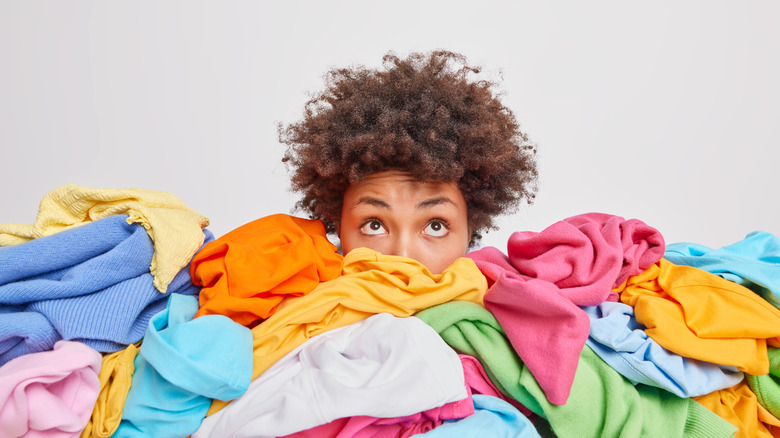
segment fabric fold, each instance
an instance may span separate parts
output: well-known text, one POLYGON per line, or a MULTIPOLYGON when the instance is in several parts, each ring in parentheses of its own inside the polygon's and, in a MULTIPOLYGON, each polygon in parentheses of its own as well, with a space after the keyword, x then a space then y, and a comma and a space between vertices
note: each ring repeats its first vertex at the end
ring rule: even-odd
POLYGON ((273 437, 286 435, 325 424, 339 418, 355 416, 396 417, 410 415, 468 397, 463 370, 459 357, 430 327, 415 317, 399 318, 386 313, 380 313, 346 326, 313 337, 275 363, 253 381, 246 393, 223 409, 205 419, 192 438, 223 437, 273 437))
POLYGON ((69 184, 53 189, 41 200, 35 222, 31 224, 18 224, 12 223, 0 224, 0 246, 16 245, 114 215, 126 215, 128 224, 138 223, 145 229, 154 244, 154 254, 148 267, 154 278, 154 286, 160 292, 165 293, 170 282, 189 262, 204 242, 203 230, 209 223, 207 218, 189 207, 170 193, 146 189, 98 189, 69 184))
MULTIPOLYGON (((433 274, 421 263, 405 257, 384 255, 366 248, 356 248, 345 255, 343 272, 340 277, 320 284, 310 293, 292 300, 285 300, 273 315, 252 329, 254 344, 253 378, 256 378, 282 357, 316 335, 357 322, 377 313, 388 313, 398 317, 410 316, 419 310, 451 300, 465 300, 480 303, 487 287, 485 278, 469 258, 459 258, 440 274, 433 274)), ((214 401, 208 415, 212 415, 224 407, 227 403, 214 401)))
POLYGON ((561 405, 566 403, 575 373, 580 352, 585 344, 589 330, 589 318, 578 306, 594 306, 606 301, 617 301, 617 295, 611 290, 631 275, 637 274, 662 257, 665 245, 661 233, 637 219, 626 220, 620 217, 601 213, 589 213, 564 219, 539 232, 515 232, 509 238, 506 255, 496 248, 488 247, 467 254, 488 278, 490 287, 485 296, 485 307, 493 313, 502 324, 513 346, 544 390, 551 403, 561 405))
POLYGON ((132 383, 125 402, 121 421, 115 435, 125 437, 179 438, 192 434, 200 425, 213 399, 227 400, 239 397, 246 391, 251 380, 251 335, 250 330, 221 315, 208 315, 193 319, 197 309, 197 297, 172 294, 169 299, 167 307, 151 319, 138 355, 135 359, 132 383))
MULTIPOLYGON (((197 295, 200 289, 191 282, 188 267, 182 268, 168 286, 168 294, 161 294, 154 286, 149 264, 154 252, 150 238, 140 225, 128 224, 124 215, 115 215, 14 246, 0 247, 0 266, 10 266, 0 271, 0 314, 0 364, 20 355, 51 349, 56 341, 62 339, 82 342, 103 353, 118 351, 140 340, 144 335, 149 318, 164 308, 170 294, 197 295)), ((205 242, 214 239, 209 230, 200 231, 205 242)))
POLYGON ((674 264, 663 258, 640 274, 631 277, 615 291, 620 292, 620 301, 633 307, 636 320, 645 327, 645 332, 663 347, 682 356, 733 367, 753 375, 763 375, 769 372, 767 345, 777 346, 780 341, 780 310, 749 289, 745 287, 698 268, 674 264))
POLYGON ((591 319, 590 334, 587 343, 602 359, 634 384, 642 383, 664 389, 682 398, 698 396, 736 385, 743 380, 744 374, 735 368, 684 357, 666 350, 646 334, 642 325, 636 322, 632 308, 624 303, 606 302, 599 305, 584 308, 591 319))
POLYGON ((84 428, 89 418, 100 388, 98 376, 101 366, 101 356, 97 351, 79 342, 58 341, 50 351, 29 354, 12 360, 0 367, 0 436, 9 437, 32 436, 69 436, 76 437, 84 428))
POLYGON ((200 306, 196 317, 208 314, 222 314, 245 326, 250 326, 259 320, 266 319, 275 311, 278 304, 287 297, 299 297, 313 290, 320 282, 329 281, 341 275, 343 257, 338 252, 336 247, 328 241, 324 225, 319 221, 304 219, 282 214, 278 214, 259 219, 243 225, 207 244, 195 255, 190 266, 193 283, 202 287, 199 298, 200 306))
POLYGON ((713 249, 700 244, 688 243, 675 243, 667 246, 664 258, 675 264, 695 267, 718 275, 726 279, 746 287, 757 293, 776 307, 780 308, 780 240, 772 234, 761 231, 755 231, 748 234, 744 239, 718 249, 713 249))
POLYGON ((422 311, 414 315, 433 327, 451 347, 459 353, 473 356, 480 360, 486 372, 497 387, 549 422, 557 437, 621 437, 666 436, 708 438, 733 436, 736 428, 690 398, 680 398, 664 390, 643 385, 634 385, 601 360, 589 347, 584 346, 568 402, 564 405, 556 405, 549 402, 541 387, 519 358, 496 318, 485 308, 470 302, 452 301, 422 311))

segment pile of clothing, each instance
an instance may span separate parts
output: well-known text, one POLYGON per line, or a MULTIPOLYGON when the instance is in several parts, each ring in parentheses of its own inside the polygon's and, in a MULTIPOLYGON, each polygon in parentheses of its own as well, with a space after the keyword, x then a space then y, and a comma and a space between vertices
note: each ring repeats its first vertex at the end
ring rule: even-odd
POLYGON ((539 232, 518 231, 508 239, 506 251, 487 246, 458 259, 441 274, 433 274, 417 261, 359 247, 343 257, 327 237, 322 222, 279 214, 258 219, 216 238, 207 228, 209 220, 169 193, 137 189, 94 189, 67 184, 43 198, 34 224, 0 224, 0 436, 163 437, 406 437, 410 436, 603 437, 607 436, 744 437, 778 436, 780 429, 780 240, 766 232, 752 232, 743 240, 717 250, 692 243, 667 244, 658 231, 639 220, 599 213, 587 213, 562 220, 539 232))

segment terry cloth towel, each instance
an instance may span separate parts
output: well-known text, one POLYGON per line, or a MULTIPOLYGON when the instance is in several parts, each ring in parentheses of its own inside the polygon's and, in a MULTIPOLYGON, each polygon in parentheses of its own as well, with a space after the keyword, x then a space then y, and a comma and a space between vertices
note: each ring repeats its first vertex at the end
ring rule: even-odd
POLYGON ((746 375, 747 382, 751 390, 755 393, 760 404, 770 412, 775 417, 780 418, 780 348, 768 348, 768 356, 770 364, 769 374, 760 376, 746 375))
POLYGON ((189 435, 197 430, 209 407, 211 399, 229 400, 241 396, 248 388, 251 378, 251 335, 250 330, 221 315, 209 315, 193 319, 198 307, 197 298, 175 294, 170 296, 167 308, 150 319, 148 330, 134 362, 135 368, 132 383, 124 406, 123 417, 115 435, 119 437, 130 437, 181 438, 189 435))
POLYGON ((743 381, 737 385, 694 398, 694 399, 738 428, 736 438, 768 438, 774 436, 779 436, 770 431, 780 432, 780 421, 760 405, 755 394, 751 391, 746 382, 743 381))
POLYGON ((479 359, 488 375, 502 392, 510 395, 538 415, 547 420, 557 437, 686 437, 709 438, 733 436, 736 428, 690 398, 680 398, 664 390, 643 385, 635 386, 606 364, 587 345, 583 349, 569 399, 565 405, 555 405, 549 402, 538 383, 519 358, 495 317, 486 309, 472 302, 452 301, 419 312, 416 316, 434 328, 450 346, 459 353, 473 356, 479 359))
POLYGON ((343 257, 338 253, 338 249, 327 239, 324 225, 319 221, 304 219, 282 214, 278 214, 259 219, 242 226, 205 245, 194 257, 191 264, 191 276, 195 285, 203 286, 199 297, 200 307, 195 317, 208 314, 222 314, 245 326, 250 326, 258 320, 267 318, 275 311, 278 304, 287 296, 296 297, 308 293, 321 282, 331 280, 341 275, 343 257))
POLYGON ((127 222, 141 224, 154 242, 155 252, 150 264, 150 271, 154 277, 154 286, 161 292, 165 293, 169 284, 181 269, 185 267, 204 242, 202 230, 208 225, 208 219, 186 205, 178 198, 166 192, 144 189, 96 189, 70 184, 57 188, 44 196, 40 203, 36 219, 33 224, 18 224, 14 223, 0 224, 0 246, 16 245, 106 217, 119 214, 127 215, 127 222))
MULTIPOLYGON (((253 379, 260 375, 274 363, 312 337, 330 330, 348 325, 378 313, 388 313, 400 317, 410 316, 419 310, 451 300, 465 300, 481 304, 487 286, 485 278, 470 259, 461 257, 440 274, 433 274, 423 265, 415 260, 403 257, 383 255, 368 248, 356 248, 345 255, 343 275, 333 280, 321 283, 309 294, 293 299, 285 300, 273 315, 252 329, 254 344, 253 379)), ((222 408, 226 403, 214 400, 208 416, 222 408)))
POLYGON ((81 434, 80 438, 107 438, 112 437, 120 423, 126 398, 132 383, 132 377, 135 369, 134 362, 138 352, 137 344, 131 344, 126 349, 104 355, 102 361, 102 366, 98 376, 100 383, 100 390, 90 419, 81 434))
POLYGON ((509 403, 499 398, 487 395, 473 394, 473 399, 475 414, 462 419, 448 421, 431 431, 416 436, 423 438, 437 438, 454 437, 452 438, 486 436, 499 438, 503 437, 510 438, 540 438, 539 434, 529 419, 509 403))
POLYGON ((245 394, 220 411, 204 420, 193 438, 219 437, 277 437, 319 426, 339 418, 355 416, 394 417, 410 415, 468 397, 463 370, 459 357, 429 326, 414 317, 398 318, 386 313, 381 313, 341 328, 315 336, 282 358, 254 380, 245 394))
POLYGON ((590 213, 572 217, 556 223, 540 232, 514 232, 509 239, 507 256, 491 246, 467 254, 487 277, 490 287, 485 296, 485 307, 493 313, 502 325, 513 346, 545 392, 549 401, 559 405, 566 404, 579 356, 589 334, 589 317, 577 306, 592 306, 607 301, 617 301, 617 296, 611 289, 620 284, 630 275, 639 273, 662 257, 664 250, 664 240, 658 231, 636 219, 626 220, 617 216, 595 213, 590 213))
MULTIPOLYGON (((141 340, 150 317, 165 307, 168 295, 161 294, 155 289, 148 265, 154 251, 149 237, 140 225, 128 224, 124 215, 115 215, 19 245, 0 248, 0 353, 0 364, 20 355, 51 349, 59 339, 80 341, 101 352, 115 352, 141 340)), ((200 290, 190 281, 189 270, 186 266, 174 278, 169 287, 169 293, 196 295, 200 290)), ((203 229, 204 241, 214 239, 210 232, 203 229)))
POLYGON ((641 383, 665 389, 682 398, 692 397, 706 394, 736 385, 743 380, 744 374, 735 368, 684 357, 669 351, 662 347, 645 333, 643 326, 636 321, 632 307, 622 303, 606 302, 599 305, 584 308, 591 319, 590 334, 587 343, 602 359, 634 384, 641 383))
POLYGON ((676 243, 667 246, 664 258, 675 264, 695 267, 718 275, 726 279, 742 285, 754 291, 776 307, 780 308, 780 240, 775 236, 767 232, 755 231, 750 233, 742 240, 731 245, 716 249, 712 249, 705 246, 691 243, 676 243))
POLYGON ((100 389, 98 375, 101 365, 101 356, 97 351, 81 343, 68 341, 60 341, 55 345, 53 350, 26 355, 13 360, 0 367, 0 436, 5 437, 38 436, 50 436, 77 437, 87 422, 100 389))
POLYGON ((621 301, 634 307, 634 312, 637 322, 645 326, 645 333, 663 347, 679 355, 722 365, 732 366, 752 375, 763 375, 769 372, 767 345, 777 346, 780 342, 780 310, 747 288, 716 275, 694 267, 676 265, 663 259, 642 273, 631 277, 618 289, 621 301))

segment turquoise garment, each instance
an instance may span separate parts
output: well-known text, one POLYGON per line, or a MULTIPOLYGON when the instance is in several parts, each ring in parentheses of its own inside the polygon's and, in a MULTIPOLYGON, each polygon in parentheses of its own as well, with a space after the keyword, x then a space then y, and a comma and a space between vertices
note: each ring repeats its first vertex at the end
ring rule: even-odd
POLYGON ((719 249, 712 249, 702 245, 691 243, 675 243, 667 246, 664 258, 675 264, 695 267, 718 275, 726 279, 746 287, 764 298, 774 306, 780 308, 780 240, 772 234, 761 231, 755 231, 748 234, 744 239, 733 244, 719 249))
POLYGON ((462 419, 446 421, 441 425, 423 434, 413 435, 426 438, 467 437, 473 437, 540 438, 540 436, 528 418, 513 406, 507 402, 493 396, 474 394, 472 398, 474 405, 475 413, 462 419))
POLYGON ((126 400, 120 425, 113 437, 186 437, 197 430, 211 405, 211 399, 231 400, 245 394, 252 377, 252 335, 249 329, 222 315, 207 315, 192 319, 199 308, 197 297, 175 294, 170 296, 166 309, 156 315, 151 319, 139 353, 135 360, 135 369, 131 387, 126 400))

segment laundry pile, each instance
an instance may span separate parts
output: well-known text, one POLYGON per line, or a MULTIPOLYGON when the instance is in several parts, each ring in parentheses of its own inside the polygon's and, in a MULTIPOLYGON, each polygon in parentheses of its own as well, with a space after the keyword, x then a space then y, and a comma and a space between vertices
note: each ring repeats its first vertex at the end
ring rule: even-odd
POLYGON ((33 224, 0 224, 0 436, 147 437, 460 437, 464 436, 549 437, 757 437, 780 436, 780 240, 767 232, 753 232, 735 244, 715 249, 692 243, 666 243, 658 231, 639 220, 592 212, 561 220, 539 232, 519 231, 510 237, 505 250, 486 246, 458 259, 439 275, 414 260, 360 248, 342 256, 327 238, 322 222, 279 214, 257 219, 216 238, 207 228, 209 220, 168 193, 141 189, 93 189, 67 184, 45 195, 33 224))

